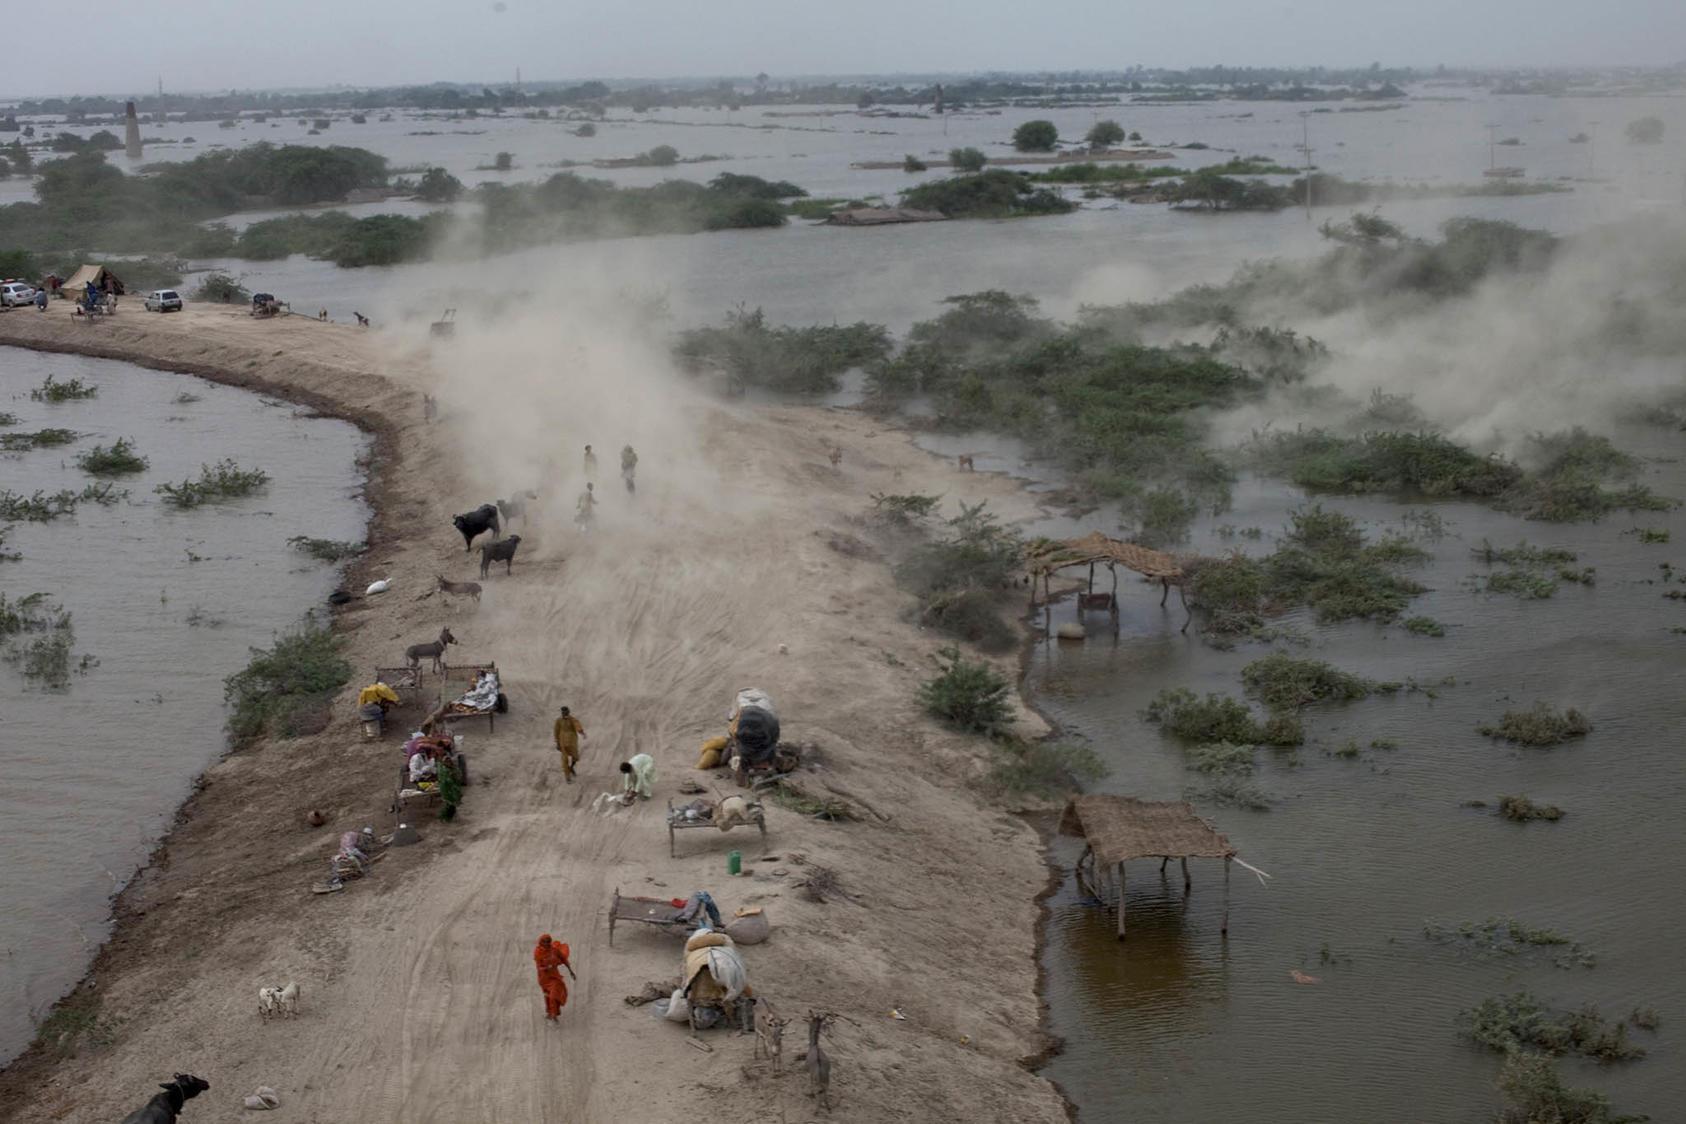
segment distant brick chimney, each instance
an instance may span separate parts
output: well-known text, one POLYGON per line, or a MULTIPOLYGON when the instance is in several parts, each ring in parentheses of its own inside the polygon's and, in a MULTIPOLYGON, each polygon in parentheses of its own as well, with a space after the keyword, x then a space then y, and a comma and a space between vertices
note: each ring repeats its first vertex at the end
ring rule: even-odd
POLYGON ((140 159, 142 155, 142 144, 135 103, 131 100, 126 103, 125 144, 126 156, 131 159, 140 159))

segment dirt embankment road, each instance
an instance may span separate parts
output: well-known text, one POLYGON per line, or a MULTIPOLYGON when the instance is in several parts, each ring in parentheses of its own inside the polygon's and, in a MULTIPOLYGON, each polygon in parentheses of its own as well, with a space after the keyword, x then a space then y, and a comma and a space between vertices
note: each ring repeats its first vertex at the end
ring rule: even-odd
POLYGON ((598 533, 579 537, 548 495, 524 535, 512 576, 493 573, 480 606, 430 595, 435 576, 474 577, 449 516, 483 502, 451 411, 427 425, 420 396, 432 375, 380 336, 294 318, 261 323, 224 308, 79 325, 56 309, 0 314, 0 343, 82 352, 204 374, 358 421, 376 435, 370 547, 347 586, 391 576, 393 592, 349 604, 334 615, 357 675, 322 734, 243 750, 211 768, 156 860, 119 899, 117 930, 76 999, 98 1022, 72 1060, 38 1046, 0 1076, 0 1113, 13 1120, 113 1121, 179 1070, 207 1076, 214 1088, 189 1107, 192 1120, 243 1119, 239 1098, 264 1083, 281 1093, 280 1119, 315 1122, 808 1120, 818 1115, 790 1058, 804 1043, 799 1023, 787 1034, 785 1077, 751 1065, 753 1038, 711 1031, 706 1054, 623 997, 679 972, 679 947, 669 936, 623 924, 610 948, 605 914, 612 890, 677 897, 705 887, 725 906, 763 905, 775 927, 771 942, 745 950, 752 984, 787 1016, 828 1009, 844 1014, 829 1042, 836 1120, 1064 1121, 1061 1098, 1021 1063, 1041 1050, 1032 904, 1046 877, 1033 832, 974 797, 983 747, 941 731, 917 712, 913 690, 940 641, 905 622, 906 601, 857 520, 873 491, 940 492, 1022 515, 1026 502, 1009 480, 957 473, 898 434, 846 411, 706 408, 697 424, 729 428, 735 439, 711 448, 735 501, 720 508, 665 496, 656 455, 642 464, 637 504, 607 495, 598 533), (477 722, 464 730, 476 775, 457 823, 421 822, 422 845, 390 852, 366 879, 333 896, 308 894, 345 828, 386 829, 398 745, 359 740, 349 695, 375 665, 400 663, 404 646, 433 636, 444 623, 460 638, 456 660, 496 659, 512 706, 489 736, 477 722), (752 683, 774 694, 790 740, 815 742, 823 768, 804 776, 850 790, 891 819, 829 825, 772 806, 766 846, 747 833, 684 832, 671 859, 661 809, 690 769, 699 741, 719 730, 734 689, 752 683), (545 1024, 529 951, 542 930, 571 943, 579 976, 559 1026, 545 1024), (616 763, 641 750, 658 760, 657 800, 605 816, 588 805, 617 780, 616 763), (581 784, 563 785, 548 729, 559 704, 570 704, 588 729, 581 784), (260 1024, 256 988, 292 979, 303 989, 301 1018, 260 1024), (809 902, 795 884, 816 865, 834 869, 854 899, 809 902), (725 876, 727 849, 742 849, 750 877, 725 876), (306 826, 308 808, 327 812, 326 827, 306 826), (844 449, 840 468, 826 463, 827 442, 844 449))

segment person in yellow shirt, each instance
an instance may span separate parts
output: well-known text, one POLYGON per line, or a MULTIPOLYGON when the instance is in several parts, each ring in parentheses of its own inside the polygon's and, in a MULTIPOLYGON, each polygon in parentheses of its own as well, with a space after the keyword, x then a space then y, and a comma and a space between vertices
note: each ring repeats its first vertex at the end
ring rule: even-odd
POLYGON ((360 691, 357 702, 360 708, 372 704, 379 704, 383 712, 391 706, 399 704, 400 700, 395 691, 382 681, 377 681, 360 691))
POLYGON ((586 733, 579 721, 573 716, 568 706, 562 706, 553 727, 553 735, 556 746, 561 754, 565 778, 566 782, 571 784, 575 774, 575 766, 580 756, 579 742, 586 733))

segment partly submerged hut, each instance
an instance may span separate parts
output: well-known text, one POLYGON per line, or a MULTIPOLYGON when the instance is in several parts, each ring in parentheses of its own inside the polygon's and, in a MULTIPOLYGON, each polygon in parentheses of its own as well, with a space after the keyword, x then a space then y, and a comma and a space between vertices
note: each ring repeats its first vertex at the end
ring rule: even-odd
POLYGON ((1171 555, 1126 541, 1111 538, 1097 531, 1085 536, 1068 540, 1040 539, 1026 547, 1026 566, 1030 576, 1031 608, 1036 608, 1036 584, 1041 581, 1045 601, 1050 597, 1051 575, 1062 569, 1088 565, 1087 591, 1079 595, 1079 611, 1102 608, 1117 613, 1117 566, 1122 566, 1162 585, 1161 605, 1165 604, 1171 586, 1177 586, 1181 598, 1184 571, 1180 562, 1171 555), (1105 565, 1112 576, 1112 591, 1097 594, 1093 589, 1096 565, 1105 565))
POLYGON ((1230 864, 1237 860, 1238 850, 1208 822, 1196 814, 1191 805, 1183 801, 1157 802, 1116 795, 1082 795, 1071 798, 1060 819, 1060 833, 1083 837, 1087 846, 1077 865, 1080 878, 1086 862, 1092 874, 1116 871, 1118 883, 1118 938, 1124 939, 1126 931, 1125 900, 1125 863, 1131 859, 1160 858, 1162 872, 1170 858, 1179 858, 1186 895, 1192 884, 1187 862, 1189 858, 1216 858, 1224 860, 1224 889, 1221 933, 1228 932, 1230 864))

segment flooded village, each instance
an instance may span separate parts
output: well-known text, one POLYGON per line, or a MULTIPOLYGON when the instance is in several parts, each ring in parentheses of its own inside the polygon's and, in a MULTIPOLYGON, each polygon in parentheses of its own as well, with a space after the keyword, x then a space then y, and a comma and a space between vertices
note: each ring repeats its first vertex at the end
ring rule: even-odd
MULTIPOLYGON (((1337 1120, 1569 1122, 1665 1121, 1686 1090, 1675 1058, 1686 990, 1673 950, 1686 618, 1684 522, 1686 74, 1677 66, 1264 68, 1255 66, 705 79, 537 78, 413 86, 349 70, 318 82, 36 84, 0 106, 0 711, 7 716, 0 944, 0 1120, 602 1120, 1337 1120)), ((495 36, 544 18, 497 6, 495 36)))

